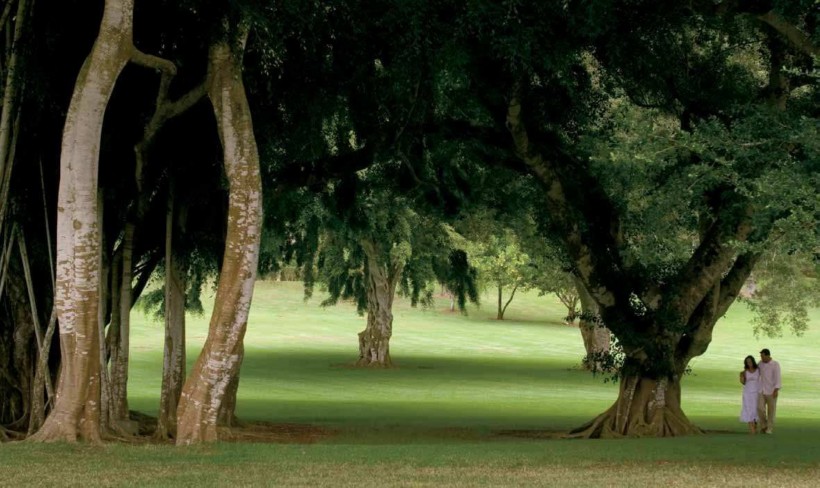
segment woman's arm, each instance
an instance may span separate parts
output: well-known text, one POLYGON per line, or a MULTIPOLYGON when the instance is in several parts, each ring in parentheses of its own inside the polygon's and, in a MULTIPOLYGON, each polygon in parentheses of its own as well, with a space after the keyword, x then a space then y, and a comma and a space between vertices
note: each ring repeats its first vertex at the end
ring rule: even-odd
POLYGON ((739 375, 739 379, 741 384, 745 385, 746 382, 745 371, 741 371, 739 375))

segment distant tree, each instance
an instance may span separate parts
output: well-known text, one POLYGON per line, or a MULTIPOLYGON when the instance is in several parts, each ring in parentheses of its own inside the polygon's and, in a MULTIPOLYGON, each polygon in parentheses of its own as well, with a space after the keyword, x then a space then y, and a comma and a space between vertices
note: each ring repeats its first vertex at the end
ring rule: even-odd
POLYGON ((478 270, 480 280, 486 287, 491 287, 497 291, 497 301, 496 320, 503 320, 506 311, 518 290, 525 290, 532 286, 534 269, 530 256, 523 252, 513 231, 509 229, 501 229, 499 233, 490 235, 483 241, 472 241, 468 254, 478 270), (508 290, 508 298, 504 299, 504 290, 508 290))

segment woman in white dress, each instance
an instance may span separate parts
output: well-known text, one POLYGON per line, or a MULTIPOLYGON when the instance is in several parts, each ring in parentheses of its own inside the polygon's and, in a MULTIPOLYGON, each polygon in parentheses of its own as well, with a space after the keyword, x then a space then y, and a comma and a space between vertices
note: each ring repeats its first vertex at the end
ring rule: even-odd
POLYGON ((760 373, 755 360, 753 356, 749 355, 744 360, 744 370, 740 372, 739 380, 743 384, 742 397, 742 408, 740 417, 740 421, 748 424, 750 434, 756 434, 758 417, 757 412, 760 373))

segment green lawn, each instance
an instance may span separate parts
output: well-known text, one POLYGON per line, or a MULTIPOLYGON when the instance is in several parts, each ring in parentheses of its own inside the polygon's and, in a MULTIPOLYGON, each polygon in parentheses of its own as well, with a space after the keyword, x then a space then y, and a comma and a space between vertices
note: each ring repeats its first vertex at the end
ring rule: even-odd
MULTIPOLYGON (((812 329, 803 336, 757 340, 752 334, 747 310, 738 305, 718 324, 710 351, 693 362, 693 374, 684 380, 684 409, 696 423, 712 432, 704 436, 672 439, 585 441, 513 438, 496 435, 499 430, 531 429, 551 431, 568 430, 601 412, 614 401, 617 387, 578 369, 583 350, 578 330, 560 323, 565 312, 555 299, 524 293, 511 304, 504 322, 495 321, 490 297, 485 308, 471 310, 467 316, 447 312, 444 300, 435 310, 416 310, 400 299, 396 307, 391 352, 397 367, 389 370, 362 370, 348 367, 357 357, 356 334, 365 323, 349 305, 320 309, 318 298, 305 303, 298 283, 258 283, 246 338, 246 358, 242 369, 238 413, 243 420, 320 425, 338 433, 315 444, 227 444, 187 449, 150 445, 67 446, 7 445, 0 447, 1 484, 86 484, 90 478, 100 485, 373 485, 640 486, 660 482, 672 486, 706 485, 741 486, 766 483, 772 486, 813 486, 820 473, 820 408, 820 374, 815 347, 820 341, 820 313, 815 311, 812 329), (739 421, 740 387, 736 379, 744 356, 758 351, 768 346, 783 368, 784 380, 776 435, 751 437, 739 421)), ((154 415, 159 396, 162 326, 138 315, 133 321, 130 396, 132 408, 154 415)), ((194 360, 207 332, 207 317, 188 317, 189 361, 194 360)))

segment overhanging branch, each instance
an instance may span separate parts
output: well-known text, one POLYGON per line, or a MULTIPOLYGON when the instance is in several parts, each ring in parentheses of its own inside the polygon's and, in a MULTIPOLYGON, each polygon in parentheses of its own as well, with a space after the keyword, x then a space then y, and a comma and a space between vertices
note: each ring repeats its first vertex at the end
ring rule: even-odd
POLYGON ((771 27, 787 40, 792 46, 801 52, 810 56, 820 57, 820 47, 814 45, 808 36, 795 26, 784 19, 774 11, 771 10, 763 14, 755 16, 757 19, 771 27))

